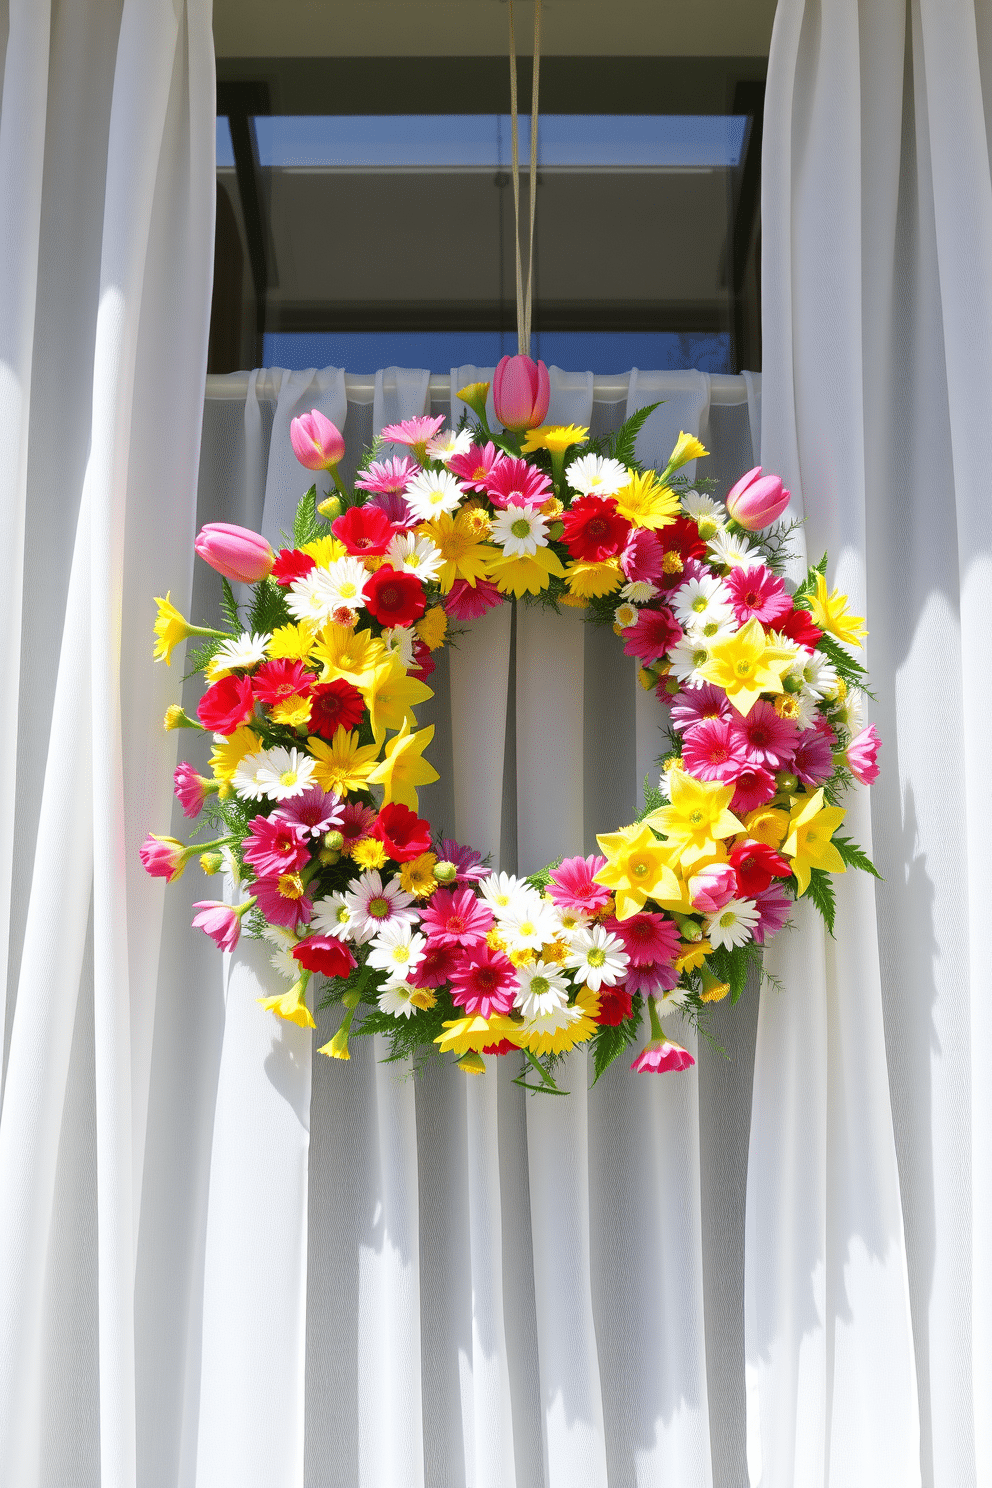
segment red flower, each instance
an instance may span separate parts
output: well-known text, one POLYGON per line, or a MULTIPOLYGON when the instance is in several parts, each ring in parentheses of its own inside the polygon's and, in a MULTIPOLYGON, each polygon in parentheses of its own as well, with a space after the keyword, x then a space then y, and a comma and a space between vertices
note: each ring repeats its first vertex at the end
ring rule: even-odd
POLYGON ((824 633, 813 624, 808 612, 802 609, 793 609, 775 626, 779 631, 797 644, 812 651, 824 633))
POLYGON ((614 1026, 618 1025, 632 1014, 631 997, 624 984, 618 986, 601 988, 599 993, 600 1005, 597 1023, 614 1026))
POLYGON ((365 587, 365 603, 369 611, 384 627, 409 626, 423 615, 425 608, 425 596, 422 583, 414 574, 393 569, 390 565, 385 565, 370 577, 365 587))
POLYGON ((739 894, 746 898, 753 898, 769 886, 773 877, 788 878, 792 872, 790 864, 767 844, 748 840, 734 849, 730 856, 730 863, 735 872, 739 894))
POLYGON ((618 554, 626 542, 631 524, 617 512, 617 503, 613 497, 604 498, 588 495, 575 500, 563 516, 564 540, 574 558, 584 561, 601 561, 618 554))
POLYGON ((680 585, 686 563, 691 559, 700 557, 706 552, 705 542, 700 538, 697 522, 685 517, 678 517, 658 533, 664 549, 663 570, 660 581, 664 590, 680 585))
POLYGON ((365 704, 359 691, 351 684, 340 678, 327 683, 315 685, 312 689, 309 728, 311 732, 331 742, 339 726, 349 732, 359 727, 365 712, 365 704))
POLYGON ((645 608, 640 611, 637 622, 624 631, 624 650, 626 655, 637 657, 646 663, 655 662, 682 639, 682 632, 671 611, 665 606, 658 608, 645 608))
POLYGON ((418 984, 428 988, 437 988, 448 982, 459 958, 459 953, 454 947, 446 945, 428 944, 424 957, 416 971, 416 979, 418 984))
POLYGON ((252 680, 255 697, 263 706, 273 707, 290 696, 307 696, 313 684, 313 675, 304 668, 302 662, 278 659, 264 664, 254 673, 252 680))
POLYGON ((345 977, 357 964, 354 956, 347 946, 337 938, 313 935, 298 942, 292 952, 293 957, 306 969, 330 977, 345 977))
POLYGON ((413 642, 414 664, 409 670, 409 674, 419 680, 424 681, 433 673, 436 668, 429 647, 419 637, 413 642))
POLYGON ((508 1039, 504 1038, 497 1043, 490 1045, 484 1046, 482 1052, 487 1055, 501 1056, 515 1051, 518 1046, 513 1043, 508 1039))
POLYGON ((372 835, 381 841, 387 853, 394 861, 401 862, 410 861, 431 850, 430 823, 418 817, 416 813, 400 803, 390 803, 382 807, 375 825, 372 830, 372 835))
POLYGON ((278 554, 270 574, 273 579, 282 586, 287 587, 297 580, 306 576, 316 565, 313 557, 299 550, 283 548, 278 554))
POLYGON ((253 716, 255 704, 252 679, 249 675, 240 677, 230 674, 209 687, 198 704, 197 711, 200 721, 206 729, 228 735, 253 716))
POLYGON ((349 554, 360 557, 381 556, 385 554, 393 535, 393 526, 386 514, 375 506, 353 506, 332 522, 332 530, 337 538, 345 545, 349 554))

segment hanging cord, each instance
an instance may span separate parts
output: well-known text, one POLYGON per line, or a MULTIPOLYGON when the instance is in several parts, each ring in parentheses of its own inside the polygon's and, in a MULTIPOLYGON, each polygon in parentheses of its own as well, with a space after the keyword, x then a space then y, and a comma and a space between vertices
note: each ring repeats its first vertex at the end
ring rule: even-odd
POLYGON ((511 149, 514 198, 517 326, 519 354, 529 355, 532 319, 534 231, 536 207, 539 79, 541 12, 541 0, 535 0, 529 186, 529 207, 528 273, 525 296, 521 260, 517 74, 513 8, 513 0, 508 0, 511 109, 511 149))

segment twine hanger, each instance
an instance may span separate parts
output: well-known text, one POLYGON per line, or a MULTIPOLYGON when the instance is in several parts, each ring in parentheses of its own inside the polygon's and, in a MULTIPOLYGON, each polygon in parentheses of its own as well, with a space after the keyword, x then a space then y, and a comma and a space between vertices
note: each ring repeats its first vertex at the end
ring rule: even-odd
POLYGON ((525 293, 523 281, 520 238, 520 199, 516 54, 513 9, 514 0, 508 0, 511 113, 511 145, 515 224, 517 331, 519 354, 530 355, 533 279, 533 253, 537 176, 537 145, 541 12, 541 0, 535 0, 529 189, 529 224, 527 281, 525 293))

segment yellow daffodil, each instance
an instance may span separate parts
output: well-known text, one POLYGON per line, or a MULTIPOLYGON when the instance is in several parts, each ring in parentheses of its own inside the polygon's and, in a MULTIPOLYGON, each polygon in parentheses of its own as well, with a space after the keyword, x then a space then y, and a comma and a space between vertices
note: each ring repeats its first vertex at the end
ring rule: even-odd
POLYGON ((400 872, 400 880, 402 889, 418 898, 428 897, 438 886, 438 881, 434 876, 434 870, 437 864, 436 854, 428 852, 402 864, 400 872))
POLYGON ((295 982, 285 993, 257 999, 263 1008, 274 1013, 279 1017, 305 1028, 315 1028, 315 1022, 304 999, 308 977, 295 982))
POLYGON ((484 421, 486 416, 486 402, 491 384, 487 382, 476 382, 467 385, 457 391, 456 396, 472 408, 478 417, 484 421))
POLYGON ((753 618, 735 634, 711 643, 709 659, 698 668, 699 675, 724 690, 732 704, 742 716, 746 716, 763 692, 782 693, 782 676, 793 664, 794 656, 792 651, 769 644, 759 620, 753 618))
POLYGON ((434 696, 433 690, 420 680, 407 674, 398 656, 388 653, 386 658, 368 675, 366 683, 359 688, 368 708, 374 739, 380 745, 388 729, 398 730, 404 722, 416 726, 413 707, 434 696))
POLYGON ((543 546, 530 556, 502 555, 497 549, 490 565, 490 577, 501 593, 510 593, 517 599, 525 593, 537 594, 548 587, 551 575, 564 578, 564 570, 558 557, 550 547, 543 546))
POLYGON ((629 483, 616 493, 617 511, 635 527, 657 530, 671 523, 680 511, 679 500, 674 492, 659 482, 653 470, 641 474, 629 471, 629 483))
POLYGON ((797 797, 790 815, 787 834, 782 844, 782 852, 793 859, 793 871, 797 881, 799 897, 806 892, 810 881, 810 869, 814 867, 837 873, 846 872, 846 864, 831 839, 847 813, 844 809, 824 804, 824 792, 821 787, 811 796, 797 797))
POLYGON ((681 431, 661 479, 663 481, 685 464, 695 459, 706 457, 708 452, 697 437, 681 431))
POLYGON ((304 545, 301 551, 313 557, 318 568, 328 569, 339 559, 348 555, 345 545, 331 535, 326 535, 304 545))
POLYGON ((487 577, 491 559, 499 551, 480 540, 479 519, 471 512, 459 511, 454 515, 443 511, 430 521, 421 523, 417 530, 419 536, 427 537, 436 545, 445 561, 438 575, 438 583, 442 593, 448 593, 456 579, 465 580, 473 589, 479 580, 487 577))
POLYGON ((654 810, 644 821, 649 825, 664 833, 670 850, 677 852, 683 867, 693 866, 708 855, 717 855, 719 841, 743 830, 741 822, 728 808, 736 787, 716 781, 699 781, 682 770, 671 770, 668 777, 671 804, 654 810))
POLYGON ((789 815, 785 811, 767 806, 761 806, 753 810, 745 816, 744 823, 748 837, 754 841, 764 844, 778 850, 789 828, 789 815))
POLYGON ((281 659, 306 661, 313 646, 316 634, 316 628, 305 623, 290 623, 276 629, 271 635, 267 644, 267 656, 273 660, 281 659))
POLYGON ((423 751, 432 741, 434 734, 433 724, 411 735, 408 721, 404 720, 400 731, 386 743, 383 760, 368 775, 369 784, 381 784, 384 789, 384 804, 397 802, 416 812, 419 808, 416 788, 439 780, 438 772, 423 758, 423 751))
POLYGON ((860 647, 867 632, 864 617, 847 614, 848 598, 836 589, 828 593, 825 577, 818 573, 815 595, 811 596, 810 607, 811 618, 817 627, 849 645, 860 647))
POLYGON ((261 737, 246 726, 242 725, 226 738, 216 738, 210 758, 210 764, 214 778, 223 781, 231 781, 238 765, 246 755, 258 752, 262 747, 261 737))
POLYGON ((708 968, 702 967, 702 982, 701 1001, 705 1003, 721 1001, 730 993, 730 984, 720 981, 708 968))
POLYGON ((385 645, 367 629, 355 630, 330 623, 323 627, 312 649, 312 659, 322 666, 320 681, 324 682, 338 678, 342 678, 360 689, 369 684, 375 668, 386 656, 385 645))
POLYGON ((614 557, 603 561, 574 560, 567 564, 565 574, 570 592, 583 598, 600 597, 615 591, 624 581, 618 558, 614 557))
POLYGON ((280 701, 271 708, 271 718, 273 722, 292 728, 304 728, 309 721, 312 703, 310 698, 297 695, 293 695, 280 701))
POLYGON ((594 875, 594 881, 613 890, 615 894, 617 919, 623 920, 640 911, 649 897, 679 895, 678 882, 670 864, 670 850, 656 838, 648 825, 642 823, 615 833, 598 835, 597 841, 602 852, 607 858, 607 865, 594 875))
POLYGON ((360 747, 358 732, 349 733, 339 726, 330 744, 315 735, 307 739, 308 748, 315 761, 313 780, 326 792, 334 792, 343 798, 351 791, 362 789, 367 784, 378 753, 378 747, 375 743, 360 747))
POLYGON ((545 448, 552 454, 564 454, 570 447, 584 443, 588 436, 588 428, 569 424, 565 426, 544 426, 529 430, 521 447, 523 454, 532 453, 545 448))
POLYGON ((442 1051, 460 1055, 470 1052, 479 1052, 488 1045, 500 1042, 504 1037, 519 1044, 519 1026, 509 1018, 495 1013, 488 1020, 479 1016, 470 1016, 443 1023, 444 1032, 433 1040, 442 1051))
POLYGON ((712 946, 707 940, 703 939, 696 942, 682 941, 679 948, 679 952, 674 962, 675 969, 681 975, 684 971, 697 969, 703 966, 707 954, 711 952, 712 946))
POLYGON ((174 648, 183 641, 194 635, 222 636, 223 632, 208 628, 192 626, 171 602, 171 591, 163 598, 156 598, 155 602, 158 607, 154 628, 156 639, 153 651, 154 660, 164 659, 171 667, 171 654, 174 648))
POLYGON ((414 628, 418 636, 431 651, 437 650, 443 645, 448 625, 448 618, 442 605, 436 605, 426 611, 422 618, 416 623, 414 628))

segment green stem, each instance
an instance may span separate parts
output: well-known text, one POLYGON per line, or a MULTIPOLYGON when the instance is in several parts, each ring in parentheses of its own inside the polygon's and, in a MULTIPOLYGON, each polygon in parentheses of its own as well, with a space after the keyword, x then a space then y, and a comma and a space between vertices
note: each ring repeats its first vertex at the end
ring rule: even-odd
POLYGON ((665 1037, 657 1010, 657 1003, 655 998, 649 994, 647 998, 648 1008, 652 1037, 652 1041, 663 1041, 665 1037))
POLYGON ((223 631, 208 627, 195 626, 187 622, 187 628, 189 635, 195 635, 212 637, 226 640, 230 638, 230 632, 223 631))

